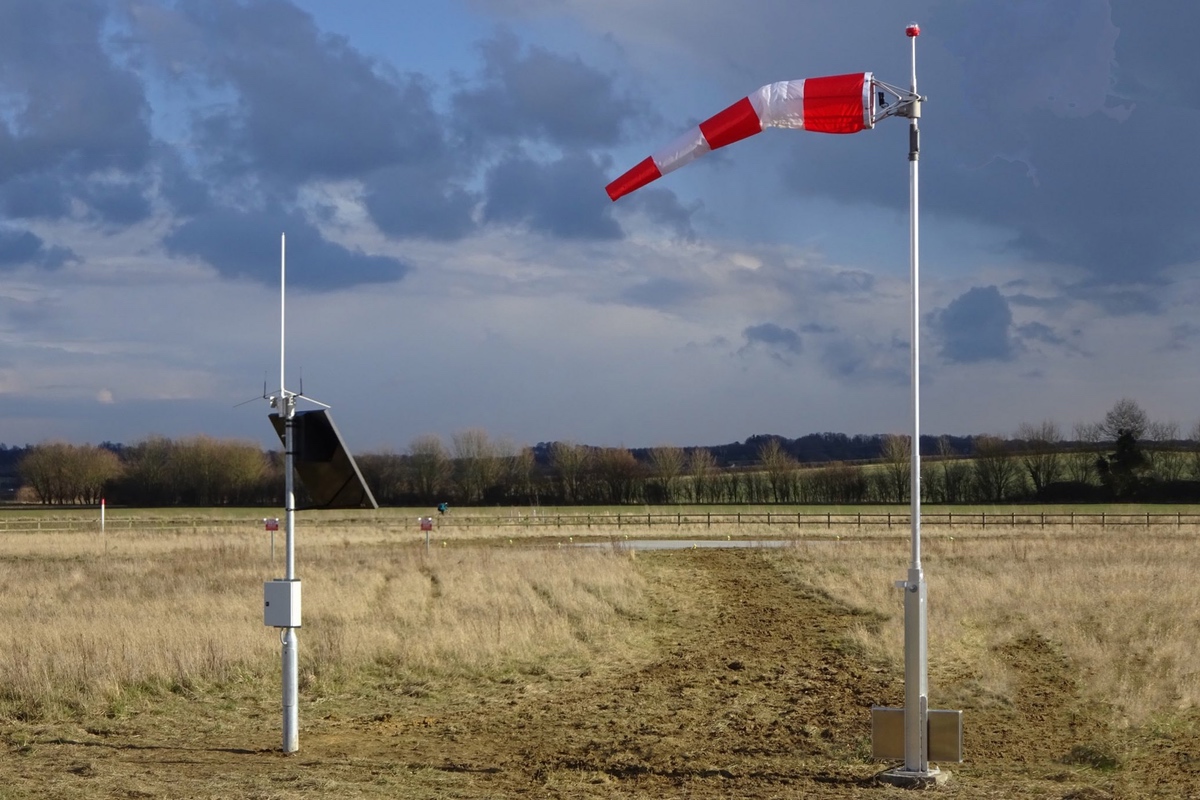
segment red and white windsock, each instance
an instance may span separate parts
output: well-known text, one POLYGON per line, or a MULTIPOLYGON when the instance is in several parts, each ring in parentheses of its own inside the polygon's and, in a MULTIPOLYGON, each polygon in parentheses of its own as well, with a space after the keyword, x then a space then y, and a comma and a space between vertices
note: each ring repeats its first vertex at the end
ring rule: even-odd
POLYGON ((636 190, 708 152, 756 134, 768 127, 792 128, 825 133, 854 133, 873 127, 873 73, 849 74, 772 83, 763 87, 712 117, 638 164, 605 188, 613 201, 636 190))

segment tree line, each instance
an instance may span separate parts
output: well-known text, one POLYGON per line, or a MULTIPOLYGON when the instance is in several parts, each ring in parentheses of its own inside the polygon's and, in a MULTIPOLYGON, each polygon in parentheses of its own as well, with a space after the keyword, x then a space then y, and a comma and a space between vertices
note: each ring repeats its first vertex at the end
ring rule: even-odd
MULTIPOLYGON (((907 503, 911 489, 911 437, 901 435, 846 437, 840 434, 816 434, 793 440, 778 436, 756 436, 736 445, 685 448, 667 445, 642 449, 599 447, 559 441, 523 447, 474 427, 454 434, 448 443, 434 434, 415 437, 405 453, 365 453, 357 458, 360 469, 380 504, 397 506, 472 505, 774 504, 907 503), (805 461, 795 453, 821 451, 821 458, 805 461), (841 452, 855 455, 853 459, 830 458, 841 452)), ((1074 502, 1110 501, 1200 502, 1200 423, 1182 440, 1176 424, 1151 422, 1136 401, 1123 398, 1099 422, 1076 425, 1068 439, 1054 421, 1022 424, 1013 436, 922 437, 921 491, 923 501, 937 503, 1074 502)), ((279 505, 282 501, 282 455, 248 442, 198 436, 175 440, 155 436, 133 445, 74 445, 56 442, 23 448, 17 473, 30 499, 51 504, 97 503, 104 496, 112 504, 138 506, 279 505)), ((19 449, 1 448, 10 461, 19 449)), ((303 487, 298 485, 298 502, 304 506, 303 487)))

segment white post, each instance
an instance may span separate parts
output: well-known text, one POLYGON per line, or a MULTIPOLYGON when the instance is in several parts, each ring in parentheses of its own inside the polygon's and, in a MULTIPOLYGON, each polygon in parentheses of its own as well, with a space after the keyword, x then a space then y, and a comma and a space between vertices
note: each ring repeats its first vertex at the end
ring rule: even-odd
MULTIPOLYGON (((285 329, 285 236, 281 234, 281 308, 280 413, 284 421, 285 443, 285 580, 296 581, 294 543, 294 433, 295 397, 285 390, 284 353, 285 329)), ((282 638, 282 703, 283 725, 282 748, 285 753, 295 752, 298 748, 298 641, 295 628, 285 628, 282 638)))
POLYGON ((100 530, 103 536, 105 532, 105 517, 106 503, 105 498, 102 498, 100 502, 100 530))
POLYGON ((905 592, 904 612, 905 626, 905 772, 919 778, 932 775, 928 763, 927 590, 921 564, 920 538, 920 429, 919 288, 919 217, 918 213, 919 121, 921 105, 916 78, 916 40, 920 28, 913 23, 905 30, 911 41, 911 93, 914 97, 910 110, 910 179, 911 361, 912 423, 910 492, 911 496, 911 562, 906 580, 900 584, 905 592))

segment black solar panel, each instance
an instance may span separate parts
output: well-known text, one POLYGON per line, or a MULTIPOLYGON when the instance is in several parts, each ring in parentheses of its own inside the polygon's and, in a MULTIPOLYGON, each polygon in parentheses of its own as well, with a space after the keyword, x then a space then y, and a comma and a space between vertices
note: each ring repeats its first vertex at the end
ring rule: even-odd
MULTIPOLYGON (((312 501, 311 508, 378 508, 378 505, 327 410, 319 409, 296 412, 293 421, 295 470, 312 501)), ((270 414, 269 418, 281 442, 286 446, 284 420, 279 414, 270 414)))

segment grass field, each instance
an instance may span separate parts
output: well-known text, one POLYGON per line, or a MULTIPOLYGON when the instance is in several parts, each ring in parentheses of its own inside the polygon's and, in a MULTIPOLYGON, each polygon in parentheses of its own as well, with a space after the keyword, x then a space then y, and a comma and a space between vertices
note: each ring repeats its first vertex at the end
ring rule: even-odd
MULTIPOLYGON (((909 553, 905 534, 858 540, 799 539, 790 547, 723 556, 580 549, 558 540, 456 539, 426 549, 417 535, 399 541, 370 522, 308 524, 303 513, 296 568, 304 583, 304 627, 301 631, 301 758, 284 771, 303 777, 280 786, 269 775, 282 767, 265 756, 278 750, 279 640, 261 621, 261 584, 281 572, 281 551, 272 565, 261 527, 241 534, 221 525, 168 532, 18 534, 0 538, 0 735, 11 756, 0 770, 0 797, 192 796, 315 797, 336 793, 380 797, 554 795, 569 796, 778 796, 790 782, 813 781, 801 795, 819 797, 826 782, 852 797, 878 767, 866 758, 870 703, 895 703, 902 680, 902 599, 892 582, 904 577, 909 553), (715 734, 696 737, 671 722, 687 699, 690 724, 750 737, 766 762, 740 763, 750 756, 715 734), (562 749, 587 729, 588 766, 562 749), (822 701, 804 721, 794 718, 801 696, 822 701), (680 767, 672 747, 709 766, 680 767), (787 639, 756 662, 755 653, 777 636, 787 639), (791 662, 823 637, 825 650, 791 662), (510 742, 504 728, 520 725, 525 738, 510 742), (795 626, 812 624, 814 633, 793 639, 795 626), (358 751, 376 754, 353 768, 358 751)), ((930 591, 930 686, 934 706, 965 709, 969 760, 955 772, 970 797, 1187 797, 1200 782, 1200 691, 1200 554, 1193 534, 1094 529, 1065 535, 991 535, 939 530, 923 553, 930 591), (1138 775, 1151 767, 1158 781, 1143 793, 1138 775)))

